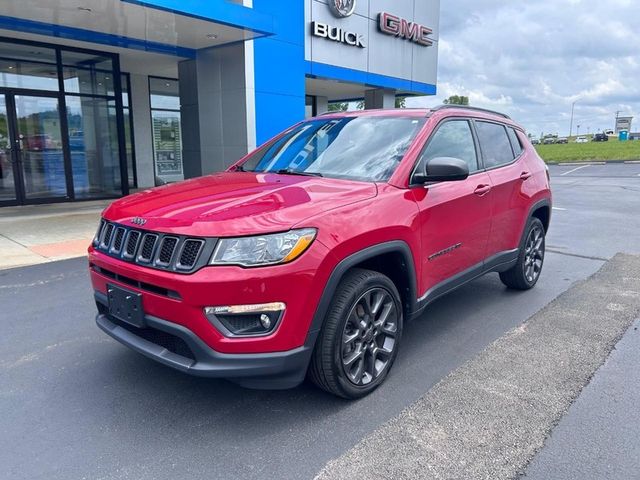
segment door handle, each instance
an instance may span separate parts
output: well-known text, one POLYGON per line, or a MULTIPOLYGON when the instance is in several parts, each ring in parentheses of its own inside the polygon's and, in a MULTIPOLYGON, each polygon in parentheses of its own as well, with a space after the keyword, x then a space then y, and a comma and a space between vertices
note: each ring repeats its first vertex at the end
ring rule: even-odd
POLYGON ((474 194, 478 195, 479 196, 483 196, 487 194, 491 191, 492 187, 489 185, 482 184, 482 185, 477 186, 474 192, 474 194))
POLYGON ((520 178, 521 180, 525 181, 532 177, 532 175, 530 172, 526 172, 526 171, 521 173, 520 178))

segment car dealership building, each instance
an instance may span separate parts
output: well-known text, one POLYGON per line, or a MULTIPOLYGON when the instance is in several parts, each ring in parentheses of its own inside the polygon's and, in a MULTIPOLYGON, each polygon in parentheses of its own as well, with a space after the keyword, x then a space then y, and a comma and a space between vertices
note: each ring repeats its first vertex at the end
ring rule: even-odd
POLYGON ((226 167, 275 134, 302 119, 325 112, 330 102, 364 99, 365 108, 393 108, 397 96, 435 94, 440 0, 14 0, 0 3, 0 206, 119 197, 134 189, 203 175, 226 167))

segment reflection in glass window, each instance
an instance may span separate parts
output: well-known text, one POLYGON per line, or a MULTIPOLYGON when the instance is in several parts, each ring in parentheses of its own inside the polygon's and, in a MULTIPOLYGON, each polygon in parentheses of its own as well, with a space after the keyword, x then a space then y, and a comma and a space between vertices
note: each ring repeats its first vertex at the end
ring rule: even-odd
POLYGON ((115 102, 111 100, 93 97, 86 97, 66 96, 66 103, 73 176, 76 198, 85 198, 97 196, 118 195, 121 190, 121 183, 115 102))
POLYGON ((152 115, 152 122, 154 145, 154 152, 156 176, 165 181, 176 181, 184 178, 182 158, 181 127, 179 85, 177 80, 152 77, 149 77, 150 99, 152 115))
POLYGON ((152 111, 154 150, 157 175, 161 178, 169 176, 183 176, 180 117, 180 112, 164 111, 156 110, 152 111))
POLYGON ((180 108, 179 87, 178 80, 152 77, 149 77, 150 101, 152 109, 175 110, 179 110, 180 108))
POLYGON ((506 130, 503 125, 493 123, 477 121, 476 126, 478 137, 483 153, 485 168, 490 168, 507 164, 513 161, 514 156, 506 130))
POLYGON ((56 64, 57 61, 55 49, 29 44, 24 44, 8 42, 0 42, 0 58, 7 60, 11 59, 15 60, 30 61, 40 63, 56 64))
POLYGON ((242 166, 247 170, 262 172, 275 172, 286 170, 337 178, 343 178, 367 181, 385 181, 389 179, 401 161, 410 145, 426 119, 411 117, 370 117, 364 116, 335 119, 324 119, 312 120, 296 126, 279 139, 254 153, 242 166))
POLYGON ((474 140, 468 120, 453 120, 442 124, 432 136, 428 142, 428 146, 424 152, 422 157, 427 163, 434 158, 443 157, 450 157, 464 160, 467 164, 471 173, 479 170, 474 140))
POLYGON ((57 69, 56 65, 30 62, 0 59, 0 87, 13 88, 19 88, 39 90, 56 91, 59 89, 57 69))
POLYGON ((114 89, 113 73, 81 68, 63 67, 64 88, 66 93, 75 93, 91 95, 113 95, 114 89))
POLYGON ((507 131, 516 157, 520 155, 522 153, 523 149, 523 148, 518 136, 513 128, 508 128, 507 131))

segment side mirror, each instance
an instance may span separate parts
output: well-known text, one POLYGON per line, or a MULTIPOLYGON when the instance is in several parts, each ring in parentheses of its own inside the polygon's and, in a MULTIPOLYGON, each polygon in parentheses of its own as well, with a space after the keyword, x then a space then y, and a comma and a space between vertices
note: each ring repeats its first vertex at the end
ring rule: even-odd
POLYGON ((449 157, 436 157, 429 161, 424 167, 423 171, 418 170, 414 176, 414 182, 419 183, 453 181, 461 181, 467 179, 470 173, 467 163, 460 159, 449 157))

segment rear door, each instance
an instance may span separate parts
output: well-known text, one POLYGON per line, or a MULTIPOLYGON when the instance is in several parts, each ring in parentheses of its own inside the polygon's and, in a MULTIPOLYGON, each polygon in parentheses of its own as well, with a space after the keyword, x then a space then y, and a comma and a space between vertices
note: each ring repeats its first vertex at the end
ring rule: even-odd
POLYGON ((518 248, 523 221, 527 214, 526 208, 529 202, 522 186, 531 176, 523 157, 524 150, 513 127, 494 122, 475 120, 477 134, 483 155, 484 164, 493 187, 492 194, 492 223, 487 250, 487 258, 518 248))
POLYGON ((491 223, 491 182, 488 174, 481 170, 480 154, 473 133, 471 120, 464 118, 447 119, 439 125, 428 141, 419 161, 419 166, 437 157, 452 157, 464 160, 469 165, 470 175, 465 181, 442 182, 412 189, 420 210, 422 249, 422 286, 424 295, 435 286, 452 279, 455 275, 475 267, 480 267, 484 259, 491 223))

